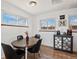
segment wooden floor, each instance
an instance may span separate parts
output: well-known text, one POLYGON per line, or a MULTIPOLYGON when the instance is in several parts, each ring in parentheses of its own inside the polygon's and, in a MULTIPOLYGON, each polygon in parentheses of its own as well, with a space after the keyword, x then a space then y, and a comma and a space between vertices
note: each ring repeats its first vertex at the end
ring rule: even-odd
POLYGON ((53 48, 49 48, 44 46, 41 47, 40 55, 39 57, 37 53, 35 58, 34 58, 34 54, 29 54, 28 52, 28 59, 73 59, 77 59, 77 54, 71 53, 73 54, 66 52, 59 51, 57 50, 53 50, 53 48))
MULTIPOLYGON (((35 58, 34 58, 34 54, 28 53, 28 58, 27 59, 77 59, 77 54, 71 53, 73 54, 66 52, 59 51, 57 50, 53 50, 53 48, 49 48, 49 47, 42 46, 40 52, 40 57, 37 53, 35 58)), ((0 59, 4 59, 6 58, 2 58, 0 59)), ((24 59, 23 57, 22 59, 24 59)))

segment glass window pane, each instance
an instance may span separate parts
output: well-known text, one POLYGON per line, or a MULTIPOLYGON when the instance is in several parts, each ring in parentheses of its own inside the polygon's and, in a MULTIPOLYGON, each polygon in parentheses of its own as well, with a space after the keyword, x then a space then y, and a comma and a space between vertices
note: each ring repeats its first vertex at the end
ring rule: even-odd
POLYGON ((17 17, 6 13, 3 13, 2 16, 2 22, 1 20, 2 24, 3 24, 16 25, 17 23, 17 17))
POLYGON ((6 13, 2 13, 1 16, 1 23, 3 24, 7 24, 8 23, 8 19, 7 21, 5 14, 6 16, 6 13))
POLYGON ((69 18, 69 28, 73 30, 77 30, 77 16, 69 16, 68 20, 69 18))
POLYGON ((55 29, 56 24, 56 20, 52 19, 48 19, 48 29, 55 29))
POLYGON ((41 20, 41 29, 47 29, 47 21, 45 20, 41 20))
POLYGON ((77 16, 69 16, 69 21, 70 25, 76 25, 77 23, 77 16))
POLYGON ((18 18, 18 25, 25 26, 27 25, 27 20, 24 18, 18 18))
POLYGON ((8 24, 13 25, 17 25, 17 17, 12 15, 6 15, 7 21, 8 19, 8 24))

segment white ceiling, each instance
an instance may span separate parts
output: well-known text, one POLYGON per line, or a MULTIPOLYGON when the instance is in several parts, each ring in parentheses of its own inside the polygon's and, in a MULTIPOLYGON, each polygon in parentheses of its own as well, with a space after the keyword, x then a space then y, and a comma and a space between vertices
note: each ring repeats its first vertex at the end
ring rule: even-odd
POLYGON ((33 0, 6 0, 4 1, 8 1, 6 2, 10 3, 14 5, 19 8, 20 8, 29 13, 33 15, 35 15, 48 12, 51 11, 56 11, 65 9, 76 8, 77 6, 77 1, 75 0, 34 0, 35 1, 37 2, 37 5, 33 7, 29 5, 29 2, 33 0))

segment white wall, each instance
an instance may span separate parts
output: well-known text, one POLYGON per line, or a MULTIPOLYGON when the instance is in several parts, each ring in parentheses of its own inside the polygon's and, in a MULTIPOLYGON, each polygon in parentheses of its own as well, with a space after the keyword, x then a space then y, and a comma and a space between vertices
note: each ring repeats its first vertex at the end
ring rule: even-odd
MULTIPOLYGON (((38 15, 35 20, 36 21, 31 21, 36 24, 33 24, 34 27, 33 34, 40 33, 42 38, 43 38, 43 40, 42 44, 45 45, 52 47, 53 47, 53 34, 54 36, 55 32, 39 32, 40 28, 40 20, 50 18, 56 19, 57 23, 56 25, 56 29, 59 29, 61 31, 66 31, 68 29, 68 16, 71 15, 76 15, 77 13, 77 9, 76 8, 70 9, 54 12, 52 10, 52 12, 41 14, 43 15, 38 15), (59 16, 61 15, 66 15, 67 25, 67 26, 63 27, 59 27, 58 24, 59 16)), ((78 50, 76 50, 77 48, 77 43, 76 45, 77 41, 77 33, 73 33, 73 50, 76 51, 78 50)))

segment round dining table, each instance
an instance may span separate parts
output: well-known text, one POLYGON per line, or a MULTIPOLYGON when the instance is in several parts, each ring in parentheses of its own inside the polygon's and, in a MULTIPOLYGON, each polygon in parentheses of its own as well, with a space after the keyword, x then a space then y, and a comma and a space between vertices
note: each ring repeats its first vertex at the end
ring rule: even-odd
POLYGON ((16 40, 10 43, 15 47, 18 48, 24 48, 25 50, 25 59, 27 59, 27 49, 37 43, 38 39, 37 39, 33 37, 31 37, 30 39, 29 37, 28 46, 26 43, 26 39, 16 40))

